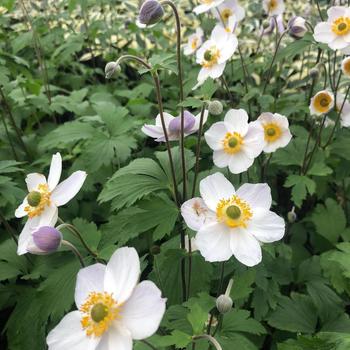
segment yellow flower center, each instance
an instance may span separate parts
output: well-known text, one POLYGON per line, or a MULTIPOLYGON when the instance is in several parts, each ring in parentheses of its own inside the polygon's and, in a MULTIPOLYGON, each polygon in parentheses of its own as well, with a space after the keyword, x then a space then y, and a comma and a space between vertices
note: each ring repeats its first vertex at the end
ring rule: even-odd
POLYGON ((217 64, 218 60, 220 56, 220 52, 215 46, 205 51, 204 56, 204 61, 202 62, 202 66, 206 68, 209 68, 216 64, 217 64))
POLYGON ((103 293, 91 292, 86 301, 81 305, 80 310, 82 314, 81 323, 82 327, 85 331, 87 336, 91 336, 98 337, 102 336, 108 329, 113 321, 119 316, 120 305, 114 300, 111 294, 105 292, 103 293))
POLYGON ((222 11, 221 12, 221 17, 224 22, 227 22, 229 18, 229 17, 233 15, 233 11, 231 9, 227 8, 222 11))
POLYGON ((191 43, 191 46, 194 51, 197 47, 198 45, 198 38, 194 38, 191 43))
POLYGON ((231 133, 227 133, 224 140, 223 139, 224 151, 227 153, 232 154, 236 153, 240 150, 243 143, 243 139, 241 135, 239 133, 235 132, 231 133))
POLYGON ((277 6, 277 0, 270 0, 269 4, 268 5, 269 12, 275 10, 277 6))
POLYGON ((243 200, 236 195, 234 195, 229 199, 222 199, 218 204, 216 209, 216 213, 218 221, 223 222, 228 226, 232 228, 238 227, 242 227, 247 228, 247 222, 252 218, 252 213, 249 205, 243 200))
POLYGON ((28 204, 24 209, 25 212, 27 212, 28 217, 31 218, 38 216, 44 211, 45 207, 50 205, 50 197, 51 193, 49 192, 48 185, 46 184, 40 184, 37 191, 34 191, 30 192, 27 198, 28 204))
POLYGON ((280 126, 275 123, 268 123, 263 125, 265 133, 265 140, 268 142, 273 142, 277 140, 281 136, 282 132, 280 126))
POLYGON ((341 36, 348 34, 350 30, 350 18, 348 17, 338 17, 332 24, 332 30, 336 35, 341 36))
POLYGON ((332 103, 332 99, 330 95, 326 93, 320 93, 314 98, 313 105, 317 112, 321 113, 325 113, 329 111, 331 103, 332 103))
POLYGON ((348 59, 344 62, 343 67, 343 69, 346 74, 349 75, 350 75, 350 59, 348 59))

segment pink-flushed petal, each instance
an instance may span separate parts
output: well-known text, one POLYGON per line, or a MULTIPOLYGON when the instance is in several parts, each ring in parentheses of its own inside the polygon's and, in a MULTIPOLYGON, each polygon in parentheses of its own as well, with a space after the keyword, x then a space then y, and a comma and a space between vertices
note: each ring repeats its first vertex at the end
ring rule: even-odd
MULTIPOLYGON (((165 125, 167 129, 168 128, 170 123, 176 117, 174 117, 170 114, 166 112, 164 112, 163 114, 164 122, 165 125)), ((160 115, 159 113, 156 117, 156 125, 161 127, 162 129, 162 124, 160 115)))
POLYGON ((215 212, 211 211, 206 205, 202 198, 193 198, 182 204, 181 209, 181 214, 189 228, 195 231, 197 231, 204 225, 215 221, 216 217, 215 212))
POLYGON ((254 162, 254 158, 248 157, 246 153, 243 150, 232 155, 228 166, 231 173, 235 174, 239 174, 249 169, 250 167, 254 162))
POLYGON ((153 138, 157 138, 164 137, 164 133, 162 127, 160 126, 153 125, 149 124, 145 124, 141 129, 142 132, 146 135, 153 138))
POLYGON ((251 158, 255 158, 260 155, 266 143, 265 138, 264 130, 260 122, 259 121, 255 121, 250 123, 249 122, 248 131, 244 138, 244 144, 242 148, 247 156, 251 158))
POLYGON ((55 206, 60 206, 64 205, 70 201, 79 191, 83 185, 87 175, 86 171, 76 171, 65 180, 59 184, 51 194, 51 200, 57 205, 55 206))
POLYGON ((216 123, 215 123, 205 132, 204 136, 207 143, 209 147, 215 151, 224 149, 224 145, 223 141, 225 138, 226 133, 227 134, 228 130, 225 123, 223 122, 218 122, 216 123))
POLYGON ((138 282, 141 273, 139 257, 135 249, 128 247, 124 247, 116 250, 108 262, 105 274, 104 287, 105 291, 113 294, 113 296, 118 303, 124 303, 129 298, 138 282))
POLYGON ((224 120, 227 129, 231 132, 235 132, 239 133, 242 137, 244 137, 248 131, 248 119, 249 119, 248 115, 245 110, 241 109, 230 109, 226 114, 224 120))
POLYGON ((27 215, 27 212, 24 210, 28 205, 27 197, 25 197, 23 201, 18 207, 15 212, 15 215, 17 218, 21 218, 27 215))
POLYGON ((250 233, 246 229, 240 228, 236 228, 234 234, 233 232, 230 236, 231 239, 230 244, 233 254, 238 261, 247 266, 250 267, 254 266, 260 263, 262 259, 262 254, 260 245, 257 239, 250 233))
POLYGON ((205 225, 199 230, 195 238, 196 240, 196 244, 201 254, 205 259, 207 261, 212 262, 227 261, 233 254, 230 245, 230 236, 235 233, 230 233, 230 228, 223 223, 212 223, 214 224, 205 225))
POLYGON ((112 326, 108 330, 102 337, 99 343, 95 350, 132 350, 132 338, 130 332, 124 327, 117 322, 112 326))
POLYGON ((49 191, 53 191, 59 182, 61 176, 62 168, 62 159, 60 153, 57 153, 52 156, 52 158, 49 172, 48 181, 49 191))
POLYGON ((272 204, 271 190, 268 184, 264 183, 253 184, 247 183, 241 186, 237 191, 237 196, 247 202, 253 211, 257 208, 263 208, 269 210, 272 204))
POLYGON ((232 156, 223 150, 213 151, 213 161, 216 166, 220 168, 223 168, 228 166, 230 162, 232 156))
POLYGON ((227 180, 223 174, 217 172, 216 174, 210 175, 203 179, 200 183, 200 193, 205 203, 212 211, 216 212, 216 207, 220 200, 229 198, 235 194, 235 190, 232 184, 227 180))
POLYGON ((165 311, 166 303, 166 299, 161 297, 161 292, 157 286, 151 281, 143 281, 135 288, 131 296, 124 305, 121 312, 121 321, 123 324, 131 333, 132 338, 138 340, 148 338, 156 332, 158 328, 165 311))
POLYGON ((96 264, 83 268, 78 272, 77 277, 75 291, 75 302, 78 309, 86 300, 90 292, 104 292, 104 281, 106 266, 100 263, 96 263, 96 264))
POLYGON ((46 184, 46 178, 44 175, 37 173, 32 173, 28 174, 25 180, 27 185, 28 192, 38 190, 38 186, 42 184, 46 184))
POLYGON ((285 224, 284 219, 273 212, 262 208, 257 208, 259 209, 254 210, 253 216, 248 225, 247 230, 250 234, 254 235, 257 240, 264 243, 269 243, 274 242, 280 240, 284 236, 285 230, 285 224))
POLYGON ((97 347, 100 341, 100 337, 88 337, 83 329, 81 325, 81 313, 78 311, 74 311, 67 314, 60 322, 48 335, 46 340, 48 346, 48 350, 96 350, 97 347))

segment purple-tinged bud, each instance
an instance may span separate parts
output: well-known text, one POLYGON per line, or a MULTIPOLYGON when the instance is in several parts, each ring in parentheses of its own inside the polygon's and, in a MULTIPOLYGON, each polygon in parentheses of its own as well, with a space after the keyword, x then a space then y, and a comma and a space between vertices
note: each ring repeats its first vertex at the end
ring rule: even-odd
MULTIPOLYGON (((190 112, 186 111, 184 111, 184 133, 188 133, 191 131, 195 124, 195 118, 190 112)), ((173 133, 177 134, 181 132, 181 118, 180 116, 171 120, 169 124, 169 130, 172 134, 173 133)))
POLYGON ((298 16, 294 16, 296 17, 291 18, 288 23, 288 27, 289 33, 293 38, 298 39, 303 38, 306 33, 308 30, 306 26, 306 20, 303 18, 298 16))
POLYGON ((137 25, 142 28, 147 26, 151 26, 157 23, 163 16, 164 12, 163 8, 159 2, 160 1, 154 0, 146 0, 141 6, 137 22, 137 25))
POLYGON ((47 254, 55 252, 60 246, 62 239, 62 235, 60 231, 53 227, 47 226, 42 226, 37 229, 32 233, 33 243, 28 248, 28 252, 35 254, 47 254))

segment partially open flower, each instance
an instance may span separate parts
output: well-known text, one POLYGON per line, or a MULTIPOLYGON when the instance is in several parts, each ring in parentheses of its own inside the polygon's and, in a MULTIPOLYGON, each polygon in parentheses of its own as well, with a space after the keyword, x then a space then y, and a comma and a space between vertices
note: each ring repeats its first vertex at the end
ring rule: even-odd
POLYGON ((202 45, 203 39, 203 35, 204 35, 203 31, 200 27, 196 29, 196 32, 188 37, 188 41, 186 45, 184 47, 184 54, 186 55, 190 55, 196 52, 198 48, 202 45))
POLYGON ((141 6, 137 22, 137 25, 142 28, 149 26, 155 25, 163 17, 164 11, 162 5, 156 0, 146 0, 141 6))
POLYGON ((277 23, 277 29, 280 34, 282 34, 283 33, 285 29, 284 26, 283 19, 282 15, 277 15, 279 16, 270 17, 270 21, 269 25, 265 28, 263 30, 263 35, 270 35, 274 33, 276 25, 277 23))
POLYGON ((350 77, 350 57, 345 57, 342 62, 341 66, 343 74, 348 77, 350 77))
POLYGON ((303 18, 299 16, 294 16, 296 17, 291 18, 288 23, 289 34, 293 37, 297 39, 303 38, 305 34, 308 30, 306 26, 306 20, 303 18))
POLYGON ((62 239, 62 235, 60 231, 53 227, 49 226, 43 226, 34 230, 32 234, 32 238, 28 244, 27 249, 29 253, 41 255, 53 253, 60 247, 62 239))
POLYGON ((326 90, 323 90, 319 92, 311 99, 310 107, 309 105, 310 111, 310 113, 314 115, 321 115, 327 113, 333 108, 334 104, 334 95, 330 92, 326 90))
POLYGON ((274 16, 279 15, 283 13, 285 8, 284 1, 282 0, 264 0, 263 3, 263 7, 268 16, 274 16))

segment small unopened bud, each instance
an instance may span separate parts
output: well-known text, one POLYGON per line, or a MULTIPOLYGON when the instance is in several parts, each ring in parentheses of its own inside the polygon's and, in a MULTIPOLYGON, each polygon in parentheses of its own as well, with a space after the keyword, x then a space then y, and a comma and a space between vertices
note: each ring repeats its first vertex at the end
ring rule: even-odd
POLYGON ((27 201, 30 206, 35 207, 39 205, 41 200, 41 193, 37 191, 32 191, 28 194, 27 199, 27 201))
POLYGON ((119 72, 120 72, 120 66, 115 62, 108 62, 105 67, 105 77, 106 79, 110 79, 116 71, 119 72))
POLYGON ((27 249, 30 253, 35 254, 49 254, 55 252, 59 247, 62 241, 62 235, 60 231, 53 227, 47 226, 42 226, 35 230, 32 234, 33 243, 29 244, 27 249))
POLYGON ((288 23, 289 34, 296 39, 300 39, 300 38, 304 37, 304 36, 308 30, 306 26, 306 22, 305 19, 299 16, 298 16, 291 18, 288 23))
POLYGON ((224 314, 228 312, 232 309, 233 303, 232 299, 230 298, 230 294, 232 287, 233 283, 233 279, 230 279, 229 283, 225 292, 225 294, 220 295, 216 300, 216 306, 218 310, 221 314, 224 314))
POLYGON ((319 76, 319 72, 318 68, 314 67, 315 68, 311 68, 309 72, 309 75, 312 80, 317 80, 319 76))
POLYGON ((217 100, 213 100, 215 101, 211 101, 208 106, 209 113, 216 116, 220 115, 223 111, 223 106, 221 102, 217 100))
POLYGON ((297 220, 297 216, 295 212, 295 207, 293 206, 292 210, 288 212, 287 216, 289 223, 293 223, 297 220))
POLYGON ((157 255, 159 254, 161 250, 159 246, 157 245, 155 245, 150 248, 150 253, 153 255, 157 255))
POLYGON ((163 8, 159 2, 160 1, 154 0, 146 0, 141 6, 137 22, 137 25, 142 28, 147 26, 151 26, 157 23, 163 16, 164 12, 163 8))

